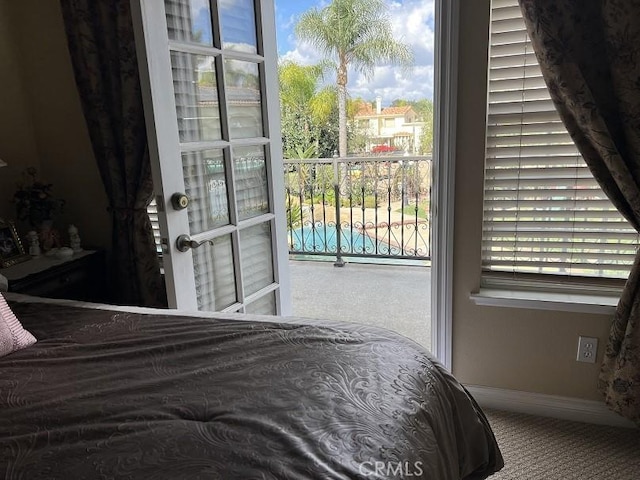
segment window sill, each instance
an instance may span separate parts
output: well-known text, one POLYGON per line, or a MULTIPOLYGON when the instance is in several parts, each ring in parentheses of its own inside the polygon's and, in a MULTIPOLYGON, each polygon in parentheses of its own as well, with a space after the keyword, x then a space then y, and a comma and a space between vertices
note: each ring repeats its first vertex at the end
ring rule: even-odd
POLYGON ((620 297, 612 295, 598 295, 574 293, 566 293, 546 292, 513 290, 489 288, 482 288, 476 293, 471 293, 470 298, 476 305, 546 310, 613 315, 620 297))

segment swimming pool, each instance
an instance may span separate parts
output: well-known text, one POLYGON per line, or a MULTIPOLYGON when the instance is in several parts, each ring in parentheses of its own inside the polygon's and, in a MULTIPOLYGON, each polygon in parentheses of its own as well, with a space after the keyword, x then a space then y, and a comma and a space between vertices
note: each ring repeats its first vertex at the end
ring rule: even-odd
MULTIPOLYGON (((298 228, 289 232, 289 237, 290 251, 294 253, 337 253, 337 230, 335 225, 326 225, 320 222, 315 224, 298 228)), ((344 254, 370 254, 375 253, 383 255, 399 255, 399 249, 391 246, 386 242, 371 238, 370 236, 349 228, 342 227, 340 236, 341 240, 341 252, 344 254)))

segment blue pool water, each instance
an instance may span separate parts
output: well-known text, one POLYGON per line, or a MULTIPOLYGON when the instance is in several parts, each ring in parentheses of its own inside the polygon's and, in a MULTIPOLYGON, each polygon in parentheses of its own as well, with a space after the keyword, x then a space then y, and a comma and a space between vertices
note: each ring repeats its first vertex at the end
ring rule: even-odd
MULTIPOLYGON (((331 253, 337 253, 337 232, 336 227, 317 223, 314 227, 310 226, 295 229, 289 233, 290 251, 298 253, 308 253, 313 252, 318 253, 322 252, 331 253)), ((388 243, 374 239, 365 234, 343 227, 341 230, 341 249, 342 253, 368 254, 375 253, 377 245, 377 253, 385 255, 394 254, 398 255, 398 249, 394 247, 390 247, 388 243)))

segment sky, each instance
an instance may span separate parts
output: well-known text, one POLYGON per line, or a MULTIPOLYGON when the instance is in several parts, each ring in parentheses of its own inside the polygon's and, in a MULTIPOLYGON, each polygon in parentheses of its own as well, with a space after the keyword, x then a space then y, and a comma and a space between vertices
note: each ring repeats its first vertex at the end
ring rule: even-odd
MULTIPOLYGON (((373 101, 376 96, 381 96, 383 106, 389 105, 394 99, 416 100, 433 97, 434 31, 434 0, 385 0, 388 6, 389 15, 395 38, 411 47, 414 53, 415 60, 413 69, 408 73, 403 73, 400 68, 390 65, 380 65, 375 68, 374 76, 368 79, 356 72, 349 71, 348 92, 351 97, 373 101)), ((315 7, 321 8, 329 3, 329 0, 275 0, 278 52, 281 60, 291 60, 304 65, 318 63, 322 56, 312 47, 297 40, 294 31, 297 20, 303 12, 315 7)), ((336 76, 325 79, 333 83, 336 76)))

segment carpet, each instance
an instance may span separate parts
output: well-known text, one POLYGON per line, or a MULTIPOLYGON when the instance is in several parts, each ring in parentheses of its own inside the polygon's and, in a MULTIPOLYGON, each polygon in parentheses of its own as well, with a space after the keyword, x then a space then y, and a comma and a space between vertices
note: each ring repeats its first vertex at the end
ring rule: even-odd
POLYGON ((489 478, 492 480, 616 480, 640 480, 640 429, 631 429, 603 426, 486 409, 485 412, 490 422, 505 460, 505 468, 489 478))

